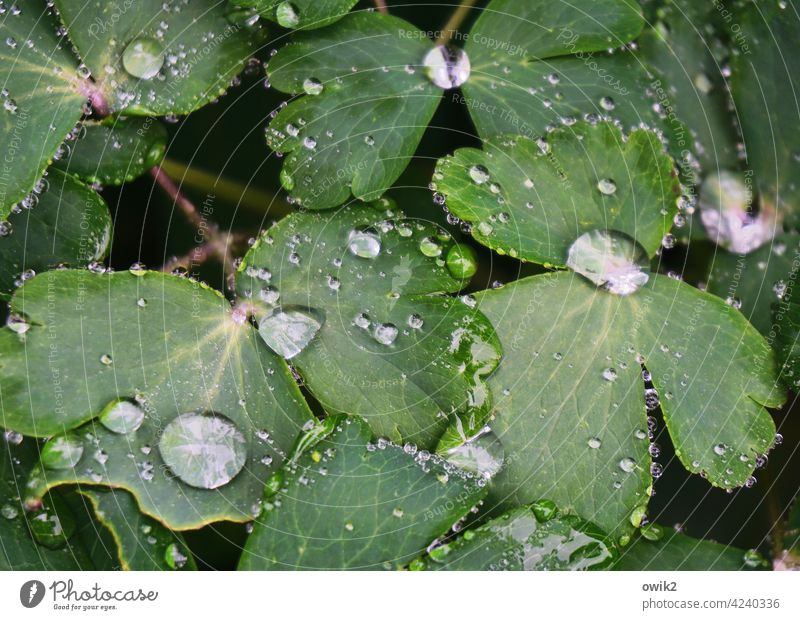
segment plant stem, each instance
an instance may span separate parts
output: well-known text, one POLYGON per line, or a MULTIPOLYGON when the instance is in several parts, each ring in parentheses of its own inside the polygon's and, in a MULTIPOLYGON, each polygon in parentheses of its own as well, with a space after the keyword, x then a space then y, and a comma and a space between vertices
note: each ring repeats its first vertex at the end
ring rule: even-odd
POLYGON ((374 0, 374 3, 378 11, 384 14, 388 14, 389 12, 385 0, 374 0))
POLYGON ((436 41, 436 45, 443 45, 450 41, 456 31, 466 18, 477 0, 462 0, 460 6, 455 10, 446 24, 442 27, 440 36, 436 41))
POLYGON ((213 256, 217 258, 222 264, 226 274, 230 276, 234 271, 232 254, 234 247, 243 239, 244 235, 227 231, 221 232, 217 224, 206 220, 196 207, 180 190, 173 179, 166 173, 162 166, 158 166, 151 169, 151 174, 157 183, 181 210, 192 225, 196 226, 199 232, 208 241, 196 247, 188 254, 180 258, 173 259, 163 266, 161 271, 171 271, 177 267, 184 266, 189 268, 201 265, 213 256))
POLYGON ((161 169, 174 178, 180 178, 182 184, 207 193, 211 193, 231 204, 238 205, 262 214, 267 213, 275 218, 287 215, 292 210, 281 200, 276 200, 276 194, 271 194, 250 185, 246 185, 194 167, 189 167, 180 162, 168 159, 164 159, 161 164, 161 169))

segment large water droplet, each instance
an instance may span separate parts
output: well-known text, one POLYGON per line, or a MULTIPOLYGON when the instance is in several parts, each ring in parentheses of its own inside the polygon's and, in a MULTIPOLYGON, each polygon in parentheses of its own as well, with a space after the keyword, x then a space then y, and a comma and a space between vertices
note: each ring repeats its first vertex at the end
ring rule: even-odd
POLYGON ((303 81, 303 89, 306 94, 314 96, 321 94, 323 92, 324 88, 323 84, 315 78, 309 78, 303 81))
POLYGON ((247 459, 247 441, 231 420, 221 415, 214 413, 201 414, 192 412, 183 414, 177 417, 166 426, 159 441, 159 451, 163 459, 173 473, 185 483, 194 487, 206 489, 215 489, 228 483, 241 471, 247 459))
POLYGON ((461 244, 457 244, 452 246, 448 252, 446 259, 446 265, 452 276, 459 279, 469 279, 476 273, 478 265, 477 256, 474 250, 471 246, 461 244))
POLYGON ((148 80, 156 76, 164 64, 165 57, 163 48, 159 42, 153 39, 144 37, 140 37, 133 40, 126 48, 123 53, 122 58, 123 67, 132 77, 148 80))
POLYGON ((179 569, 183 568, 188 560, 188 558, 178 545, 175 543, 171 543, 166 547, 164 557, 166 564, 172 569, 179 569))
POLYGON ((620 469, 624 472, 629 473, 633 472, 636 467, 636 462, 632 458, 626 457, 620 460, 618 464, 620 469))
POLYGON ((466 82, 470 75, 471 67, 470 61, 465 51, 461 49, 451 48, 444 45, 439 45, 430 50, 423 59, 423 63, 427 77, 437 86, 443 89, 457 88, 466 82))
POLYGON ((136 404, 126 400, 117 400, 107 405, 99 417, 101 424, 111 431, 120 434, 126 434, 134 432, 140 427, 144 419, 145 415, 144 411, 136 404))
POLYGON ((486 430, 479 435, 454 448, 448 449, 446 457, 448 462, 466 471, 471 472, 488 479, 497 474, 502 467, 504 459, 504 449, 498 438, 490 431, 486 430))
POLYGON ((290 2, 284 1, 279 4, 276 9, 276 21, 282 26, 286 28, 294 28, 300 23, 300 15, 298 9, 290 2))
POLYGON ((320 313, 311 309, 286 307, 277 309, 267 316, 259 321, 259 334, 264 341, 272 350, 286 359, 291 359, 303 351, 319 331, 325 321, 320 313))
POLYGON ((392 345, 396 339, 399 333, 398 327, 390 323, 385 323, 383 324, 379 324, 375 326, 373 333, 375 340, 384 345, 392 345))
POLYGON ((471 179, 477 184, 482 184, 487 182, 490 178, 490 173, 484 166, 480 165, 473 165, 468 169, 468 173, 471 179))
POLYGON ((46 467, 52 469, 66 469, 73 468, 80 460, 84 451, 84 447, 81 441, 77 437, 70 435, 61 435, 52 438, 45 443, 41 450, 40 456, 42 464, 46 467))
POLYGON ((351 231, 348 236, 348 248, 351 254, 364 258, 374 259, 380 254, 381 248, 381 242, 380 237, 377 232, 369 228, 365 229, 355 229, 351 231))
POLYGON ((646 251, 633 239, 623 233, 601 229, 588 232, 580 236, 569 248, 566 265, 598 286, 602 286, 609 292, 619 295, 630 295, 649 282, 649 263, 646 251))
POLYGON ((746 182, 743 174, 723 170, 718 173, 709 174, 703 183, 700 194, 701 219, 711 239, 721 246, 735 253, 748 253, 769 242, 780 228, 775 213, 771 210, 763 210, 755 215, 752 211, 753 197, 752 189, 746 182))

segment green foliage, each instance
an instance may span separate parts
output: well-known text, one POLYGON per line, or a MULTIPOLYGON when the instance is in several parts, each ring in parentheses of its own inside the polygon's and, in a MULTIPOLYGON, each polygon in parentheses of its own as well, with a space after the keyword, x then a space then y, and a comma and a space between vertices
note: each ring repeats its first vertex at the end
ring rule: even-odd
MULTIPOLYGON (((796 2, 708 4, 679 0, 596 0, 590 3, 496 0, 458 6, 446 30, 430 33, 429 17, 452 12, 447 6, 376 6, 351 0, 52 0, 0 5, 0 313, 7 323, 0 331, 0 570, 193 570, 204 566, 256 570, 731 570, 797 567, 798 511, 746 519, 729 504, 706 523, 709 537, 738 532, 729 545, 700 540, 649 522, 672 511, 700 519, 708 516, 677 482, 694 473, 727 492, 750 486, 781 437, 771 415, 800 384, 800 306, 792 294, 797 274, 797 210, 796 2), (165 158, 173 152, 212 156, 221 169, 203 171, 165 158), (244 80, 236 105, 186 118, 244 80), (270 151, 234 158, 240 145, 264 129, 270 151), (176 224, 154 193, 162 191, 192 227, 176 224), (292 210, 267 203, 280 184, 292 210), (737 547, 760 546, 771 534, 770 558, 737 547), (419 186, 430 188, 435 207, 418 202, 419 186), (756 535, 746 529, 769 519, 774 531, 756 535), (239 189, 246 178, 272 192, 239 189)), ((779 451, 757 511, 789 505, 794 470, 779 451)), ((779 417, 793 442, 791 403, 779 417)))

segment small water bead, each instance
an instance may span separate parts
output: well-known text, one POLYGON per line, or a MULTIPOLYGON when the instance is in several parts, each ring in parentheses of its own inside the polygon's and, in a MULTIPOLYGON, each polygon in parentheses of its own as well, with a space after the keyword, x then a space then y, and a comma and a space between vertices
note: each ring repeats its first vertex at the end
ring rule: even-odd
POLYGON ((147 300, 143 298, 139 298, 137 301, 137 306, 140 308, 145 308, 147 305, 147 300))
POLYGON ((365 229, 355 229, 351 231, 348 236, 348 250, 354 255, 363 258, 374 259, 380 254, 381 248, 381 242, 379 234, 371 228, 365 229))
POLYGON ((773 286, 772 290, 778 299, 782 300, 786 294, 788 287, 786 283, 782 280, 778 280, 773 286))
POLYGON ((630 473, 634 471, 636 467, 636 463, 633 459, 629 457, 625 457, 619 461, 618 465, 621 470, 626 473, 630 473))
POLYGON ((710 93, 713 88, 713 84, 710 79, 706 74, 701 72, 696 75, 694 79, 694 84, 697 90, 701 93, 705 95, 710 93))
POLYGON ((109 366, 113 364, 113 360, 112 357, 107 354, 103 354, 100 358, 100 362, 104 365, 109 366))
POLYGON ((52 438, 45 443, 41 450, 40 455, 41 462, 46 468, 53 469, 69 469, 74 467, 80 460, 84 451, 84 447, 80 439, 72 435, 61 435, 52 438))
POLYGON ((165 561, 170 568, 174 570, 183 568, 187 562, 188 558, 176 543, 171 543, 166 548, 164 556, 165 561))
POLYGON ((122 61, 124 69, 133 77, 145 80, 149 80, 156 76, 163 66, 165 58, 164 50, 159 42, 153 39, 144 37, 140 37, 133 40, 125 49, 122 56, 122 61))
POLYGON ((316 148, 317 144, 317 140, 312 136, 306 136, 303 140, 303 146, 307 149, 312 150, 316 148))
POLYGON ((247 459, 247 441, 232 421, 221 415, 214 413, 198 413, 190 412, 176 417, 164 429, 159 442, 159 451, 164 461, 175 475, 185 483, 196 488, 213 489, 223 486, 231 481, 243 468, 247 459))
POLYGON ((458 279, 469 279, 473 277, 477 271, 478 265, 478 260, 475 251, 471 246, 460 244, 456 244, 451 247, 447 254, 446 261, 446 265, 452 276, 458 279))
POLYGON ((10 314, 6 322, 6 326, 12 331, 18 334, 24 334, 30 329, 31 325, 26 321, 24 317, 16 314, 10 314))
POLYGON ((605 96, 600 99, 600 107, 604 110, 609 111, 613 111, 616 106, 614 99, 608 96, 605 96))
POLYGON ((373 336, 380 344, 388 346, 394 343, 399 333, 398 327, 390 323, 385 323, 376 325, 373 331, 373 336))
POLYGON ((724 444, 720 443, 721 444, 716 444, 713 448, 714 453, 719 456, 724 456, 727 450, 727 448, 724 444))
POLYGON ((313 339, 321 328, 324 322, 324 317, 318 312, 311 309, 301 308, 279 308, 260 320, 258 330, 263 341, 276 353, 286 359, 291 359, 301 353, 313 339))
POLYGON ((312 77, 304 80, 303 85, 303 89, 305 93, 309 95, 316 96, 322 93, 324 89, 323 84, 317 79, 312 77))
POLYGON ((402 508, 397 507, 395 508, 394 508, 392 513, 394 517, 398 518, 402 518, 404 514, 404 512, 402 508))
POLYGON ((593 437, 588 439, 587 444, 589 448, 594 449, 598 449, 601 447, 602 443, 600 439, 596 437, 593 437))
POLYGON ((440 256, 442 254, 443 250, 442 246, 436 238, 431 236, 420 239, 419 248, 423 255, 433 258, 440 256))
POLYGON ((453 48, 443 45, 439 45, 430 50, 422 60, 426 75, 433 84, 445 90, 456 88, 462 85, 468 80, 471 70, 471 64, 466 52, 462 49, 453 48))
POLYGON ((649 260, 646 252, 635 240, 621 232, 600 229, 584 233, 569 247, 566 265, 576 272, 613 294, 628 295, 637 291, 649 281, 649 260))
POLYGON ((618 375, 615 369, 611 368, 606 368, 602 373, 603 379, 607 381, 612 382, 616 381, 618 375))
POLYGON ((408 324, 411 328, 416 329, 421 329, 424 324, 424 320, 418 314, 413 314, 408 317, 408 324))
POLYGON ((4 518, 8 520, 12 520, 16 518, 19 514, 19 510, 14 506, 10 504, 4 504, 0 510, 0 514, 4 518))
POLYGON ((300 15, 298 10, 291 2, 285 1, 277 5, 275 16, 276 20, 283 28, 294 28, 298 26, 300 21, 300 15))
POLYGON ((470 177, 476 184, 480 185, 486 183, 490 178, 490 173, 484 166, 480 165, 473 165, 468 169, 468 173, 470 177))
POLYGON ((0 221, 0 238, 9 236, 13 232, 13 228, 12 224, 8 221, 0 221))
POLYGON ((612 195, 616 193, 617 187, 616 183, 613 180, 606 178, 598 180, 597 187, 600 192, 605 195, 612 195))
POLYGON ((136 404, 127 400, 118 400, 108 404, 99 417, 99 420, 102 425, 111 431, 120 434, 126 434, 134 432, 139 429, 145 417, 145 412, 136 404))

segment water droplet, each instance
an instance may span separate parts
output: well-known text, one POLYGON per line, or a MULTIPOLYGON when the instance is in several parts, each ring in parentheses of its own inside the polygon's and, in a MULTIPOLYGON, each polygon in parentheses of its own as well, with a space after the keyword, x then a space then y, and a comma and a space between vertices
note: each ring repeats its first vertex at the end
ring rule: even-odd
POLYGON ((120 434, 126 434, 134 432, 139 429, 145 417, 145 413, 139 406, 132 402, 120 399, 108 404, 99 417, 101 424, 111 431, 120 434))
POLYGON ((724 456, 726 452, 727 448, 724 444, 720 443, 721 444, 716 444, 713 448, 714 453, 719 456, 724 456))
POLYGON ((100 362, 104 365, 109 366, 113 364, 113 360, 112 357, 107 354, 103 354, 100 358, 100 362))
POLYGON ((8 520, 12 520, 17 517, 19 513, 18 509, 14 506, 10 504, 5 504, 0 509, 0 513, 4 518, 8 520))
POLYGON ((598 180, 597 187, 600 192, 605 195, 612 195, 616 193, 617 189, 616 183, 613 180, 606 178, 598 180))
POLYGON ((592 437, 587 440, 587 445, 592 449, 598 449, 601 447, 602 443, 600 439, 596 437, 592 437))
POLYGON ((439 45, 430 50, 423 59, 426 75, 431 82, 443 89, 457 88, 466 82, 470 75, 471 65, 469 58, 464 50, 450 47, 443 45, 439 45))
POLYGON ((321 94, 323 92, 324 88, 323 84, 317 79, 312 77, 313 78, 307 78, 303 83, 303 89, 306 94, 314 96, 321 94))
POLYGON ((443 249, 440 243, 433 237, 429 236, 422 239, 419 244, 420 251, 427 257, 437 257, 441 255, 443 249))
POLYGON ((170 543, 165 550, 164 559, 168 566, 172 569, 182 569, 188 560, 188 558, 176 543, 170 543))
POLYGON ((500 471, 504 462, 505 452, 503 447, 496 435, 487 428, 474 437, 470 438, 462 444, 448 450, 446 458, 448 462, 465 471, 474 473, 485 479, 490 479, 500 471))
POLYGON ((294 28, 300 23, 300 16, 296 7, 291 2, 283 1, 277 7, 275 16, 278 23, 285 28, 294 28))
POLYGON ((393 344, 397 337, 399 332, 398 328, 394 325, 390 323, 385 323, 376 325, 373 332, 373 336, 375 340, 384 345, 388 346, 393 344))
POLYGON ((780 228, 776 219, 775 211, 767 209, 752 214, 753 190, 743 174, 723 170, 718 173, 709 174, 703 183, 700 193, 700 217, 711 239, 721 246, 735 253, 749 253, 771 240, 780 228))
POLYGON ((348 248, 351 254, 359 257, 373 259, 379 255, 381 250, 381 242, 380 237, 376 231, 370 228, 364 229, 355 229, 351 231, 348 236, 348 248))
POLYGON ((613 111, 616 105, 615 102, 610 96, 605 96, 600 99, 600 107, 607 111, 613 111))
POLYGON ((132 77, 148 80, 156 76, 163 66, 165 58, 164 51, 160 43, 153 39, 144 37, 140 37, 133 40, 126 48, 123 53, 122 58, 123 67, 132 77))
POLYGON ((541 523, 545 523, 553 519, 556 515, 558 511, 556 505, 553 501, 545 499, 535 501, 531 506, 532 510, 537 521, 541 523))
POLYGON ((69 469, 74 467, 80 460, 84 451, 84 447, 80 439, 72 435, 61 435, 52 438, 45 443, 41 450, 40 455, 41 461, 44 466, 50 469, 69 469))
POLYGON ((607 381, 612 382, 616 381, 617 377, 617 373, 615 369, 609 367, 603 370, 602 375, 603 379, 607 381))
POLYGON ((618 465, 621 470, 626 473, 630 473, 634 471, 636 467, 636 463, 633 459, 629 457, 625 457, 619 461, 618 465))
POLYGON ((398 507, 397 507, 395 508, 394 508, 392 513, 394 517, 400 518, 403 516, 404 512, 402 508, 398 507))
POLYGON ((459 279, 468 279, 473 277, 477 271, 478 263, 477 256, 474 250, 471 246, 460 244, 456 244, 451 247, 447 254, 446 263, 448 269, 453 277, 459 279))
POLYGON ((649 263, 646 251, 633 239, 623 233, 601 229, 588 232, 580 236, 569 248, 567 259, 567 266, 609 292, 619 295, 629 295, 638 290, 649 281, 649 263))
POLYGON ((468 169, 468 173, 471 179, 477 184, 482 184, 487 182, 490 178, 490 173, 484 166, 480 165, 473 165, 468 169))
POLYGON ((190 486, 206 489, 215 489, 228 483, 241 471, 247 459, 247 441, 232 421, 221 415, 214 413, 201 414, 192 412, 183 414, 177 417, 166 426, 159 441, 159 451, 164 461, 175 475, 190 486))
POLYGON ((416 314, 413 314, 408 317, 408 324, 411 328, 416 329, 421 329, 424 324, 422 317, 416 314))
POLYGON ((323 316, 318 312, 311 309, 287 308, 279 308, 260 320, 258 330, 263 341, 276 353, 286 359, 290 359, 301 353, 318 333, 324 322, 323 316))

